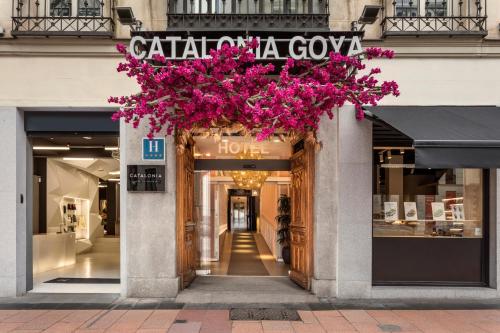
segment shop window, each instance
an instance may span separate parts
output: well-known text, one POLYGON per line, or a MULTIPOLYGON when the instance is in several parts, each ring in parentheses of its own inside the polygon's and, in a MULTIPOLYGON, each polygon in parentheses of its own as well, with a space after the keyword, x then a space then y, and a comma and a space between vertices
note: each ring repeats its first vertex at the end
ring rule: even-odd
POLYGON ((378 168, 378 182, 373 199, 373 237, 456 237, 479 238, 483 237, 483 178, 481 169, 422 169, 395 167, 388 163, 378 168))
POLYGON ((394 284, 399 285, 446 285, 479 286, 487 285, 487 215, 486 197, 487 171, 481 169, 463 168, 436 169, 428 168, 414 168, 414 151, 410 149, 386 149, 374 150, 373 219, 373 284, 378 285, 394 284))

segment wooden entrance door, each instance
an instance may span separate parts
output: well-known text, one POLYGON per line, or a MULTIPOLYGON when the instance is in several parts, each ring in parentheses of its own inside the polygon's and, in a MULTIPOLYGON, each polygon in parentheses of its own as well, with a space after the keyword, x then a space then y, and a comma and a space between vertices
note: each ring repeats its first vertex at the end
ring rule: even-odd
POLYGON ((177 242, 177 272, 180 279, 180 287, 185 288, 192 282, 195 277, 197 264, 197 241, 196 222, 194 219, 194 142, 191 137, 185 133, 176 135, 176 146, 177 150, 176 163, 176 200, 177 242))
POLYGON ((291 245, 290 278, 296 283, 309 291, 311 285, 311 279, 313 271, 313 254, 312 250, 313 234, 313 203, 314 181, 315 143, 313 132, 293 144, 293 154, 291 160, 291 214, 290 235, 291 245))

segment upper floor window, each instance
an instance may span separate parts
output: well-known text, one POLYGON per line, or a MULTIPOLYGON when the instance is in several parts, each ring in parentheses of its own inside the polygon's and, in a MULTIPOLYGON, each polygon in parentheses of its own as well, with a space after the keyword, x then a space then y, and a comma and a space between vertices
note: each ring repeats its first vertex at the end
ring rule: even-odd
POLYGON ((50 3, 50 16, 71 16, 72 12, 72 9, 71 0, 51 0, 50 3))
POLYGON ((418 0, 396 0, 395 7, 395 12, 396 16, 401 17, 401 16, 414 17, 418 16, 418 0))
POLYGON ((233 28, 244 29, 248 28, 255 29, 273 29, 277 30, 288 29, 312 30, 323 29, 328 30, 329 26, 328 13, 328 0, 169 0, 168 24, 170 29, 206 29, 233 28))
POLYGON ((46 36, 55 35, 78 36, 105 36, 112 37, 114 28, 112 0, 12 0, 13 15, 12 16, 12 36, 46 36))
POLYGON ((51 0, 49 5, 50 7, 50 16, 72 16, 75 11, 78 16, 100 16, 103 3, 99 0, 73 0, 75 1, 67 0, 51 0), (77 6, 76 10, 74 10, 73 6, 77 6))
POLYGON ((487 35, 486 22, 487 15, 486 10, 486 0, 383 0, 384 8, 382 23, 383 31, 383 36, 392 35, 412 35, 434 34, 457 35, 466 35, 475 34, 481 36, 487 35))
POLYGON ((442 17, 447 16, 447 4, 448 4, 446 0, 427 0, 425 3, 425 15, 430 17, 435 16, 439 17, 440 16, 442 17))

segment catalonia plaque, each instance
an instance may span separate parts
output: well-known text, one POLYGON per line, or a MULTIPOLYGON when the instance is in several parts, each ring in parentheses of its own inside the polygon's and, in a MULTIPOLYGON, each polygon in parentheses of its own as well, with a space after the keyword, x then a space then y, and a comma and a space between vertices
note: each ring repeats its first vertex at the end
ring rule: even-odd
POLYGON ((127 190, 131 192, 165 192, 165 165, 127 165, 127 190))

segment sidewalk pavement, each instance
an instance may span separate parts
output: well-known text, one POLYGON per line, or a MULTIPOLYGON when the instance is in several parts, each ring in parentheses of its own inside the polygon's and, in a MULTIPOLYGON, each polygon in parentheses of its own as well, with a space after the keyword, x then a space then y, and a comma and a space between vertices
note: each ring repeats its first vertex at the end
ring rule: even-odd
POLYGON ((500 309, 470 310, 364 310, 360 309, 346 310, 297 310, 297 320, 230 321, 231 310, 225 309, 214 310, 210 309, 95 309, 78 310, 64 309, 45 310, 41 309, 22 310, 11 309, 9 310, 0 310, 0 332, 74 332, 89 333, 112 332, 131 332, 154 333, 158 332, 179 333, 254 333, 285 333, 289 332, 302 333, 335 332, 411 332, 446 333, 450 332, 465 333, 500 333, 500 309))

